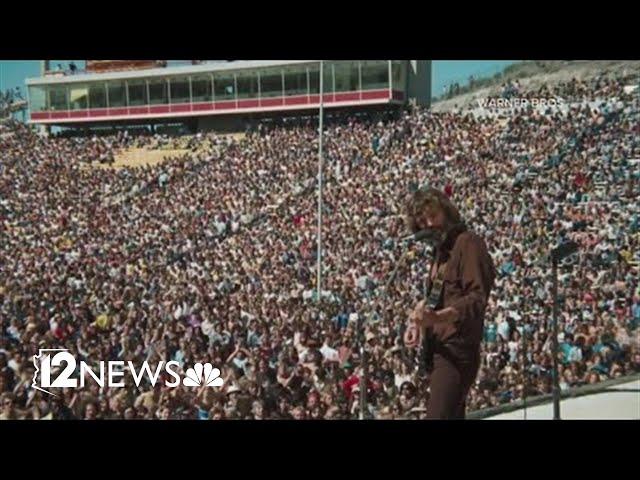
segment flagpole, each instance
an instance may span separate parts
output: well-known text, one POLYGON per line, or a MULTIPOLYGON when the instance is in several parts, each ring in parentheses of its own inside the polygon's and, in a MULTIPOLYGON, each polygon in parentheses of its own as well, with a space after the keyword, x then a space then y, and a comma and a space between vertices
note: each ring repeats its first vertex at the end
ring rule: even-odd
POLYGON ((318 165, 318 202, 317 225, 317 302, 319 303, 321 299, 322 283, 322 211, 323 201, 322 197, 323 181, 323 105, 323 61, 320 61, 320 69, 319 90, 320 94, 319 107, 319 142, 318 165))

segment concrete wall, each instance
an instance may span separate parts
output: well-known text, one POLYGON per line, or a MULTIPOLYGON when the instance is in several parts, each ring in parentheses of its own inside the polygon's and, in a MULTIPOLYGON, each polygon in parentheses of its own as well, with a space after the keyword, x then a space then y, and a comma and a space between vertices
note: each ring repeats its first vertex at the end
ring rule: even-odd
POLYGON ((243 118, 243 116, 237 115, 234 116, 230 115, 222 115, 220 116, 213 116, 199 117, 197 121, 197 131, 207 132, 212 131, 222 133, 228 133, 243 132, 246 127, 246 122, 243 118))
POLYGON ((432 62, 428 60, 409 60, 408 77, 408 84, 407 89, 409 100, 415 100, 416 104, 420 106, 430 107, 431 103, 432 67, 432 62))

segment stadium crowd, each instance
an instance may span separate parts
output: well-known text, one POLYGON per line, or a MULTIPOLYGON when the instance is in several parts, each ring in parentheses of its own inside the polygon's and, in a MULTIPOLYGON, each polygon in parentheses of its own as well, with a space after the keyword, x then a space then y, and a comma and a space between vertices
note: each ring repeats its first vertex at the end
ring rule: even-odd
POLYGON ((464 110, 439 114, 415 107, 395 114, 344 115, 327 119, 324 136, 322 293, 318 299, 316 289, 317 122, 309 121, 254 129, 241 139, 209 135, 168 139, 159 136, 43 137, 21 123, 11 122, 0 142, 0 418, 159 419, 356 419, 359 413, 360 332, 368 353, 367 416, 378 419, 423 418, 430 379, 418 372, 416 347, 406 335, 407 313, 420 297, 430 254, 424 244, 412 244, 388 292, 383 286, 403 253, 403 203, 409 189, 424 183, 438 187, 453 199, 470 227, 485 237, 499 275, 488 304, 480 373, 468 399, 468 412, 551 392, 549 246, 573 238, 582 248, 560 268, 561 385, 563 389, 640 372, 637 197, 640 124, 638 96, 622 91, 626 78, 595 78, 528 93, 567 96, 568 109, 541 112, 526 108, 505 119, 474 116, 464 110), (126 360, 136 364, 175 360, 183 369, 207 361, 221 370, 224 387, 166 387, 162 381, 108 388, 89 382, 84 389, 59 389, 55 398, 30 387, 35 372, 32 357, 44 348, 63 348, 92 366, 99 360, 126 360), (149 167, 94 169, 90 162, 109 162, 125 148, 187 145, 191 153, 149 167))

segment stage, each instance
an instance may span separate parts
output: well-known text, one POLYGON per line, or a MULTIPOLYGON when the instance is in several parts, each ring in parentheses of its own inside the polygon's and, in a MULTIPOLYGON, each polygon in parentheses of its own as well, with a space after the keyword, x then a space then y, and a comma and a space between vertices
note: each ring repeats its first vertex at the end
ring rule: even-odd
MULTIPOLYGON (((630 382, 612 386, 601 392, 574 398, 566 398, 561 401, 560 413, 561 419, 632 420, 640 420, 640 378, 630 382)), ((526 419, 532 420, 553 419, 553 403, 550 402, 527 408, 526 419)), ((525 409, 520 409, 486 418, 490 420, 525 420, 525 409)))

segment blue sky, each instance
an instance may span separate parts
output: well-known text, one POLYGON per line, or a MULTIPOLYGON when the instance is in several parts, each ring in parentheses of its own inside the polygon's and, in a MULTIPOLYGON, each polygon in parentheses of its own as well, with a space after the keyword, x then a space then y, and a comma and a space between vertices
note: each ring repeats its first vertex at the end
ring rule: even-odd
MULTIPOLYGON (((434 61, 432 70, 433 80, 433 90, 432 95, 437 96, 442 95, 444 86, 457 81, 462 85, 468 81, 469 76, 482 77, 491 76, 515 61, 482 61, 474 60, 472 61, 434 61)), ((40 61, 14 61, 0 60, 0 91, 20 86, 22 91, 25 92, 24 79, 39 76, 40 61)), ((66 69, 69 60, 51 60, 52 67, 61 62, 66 69)), ((74 60, 80 69, 84 66, 84 60, 74 60)))
MULTIPOLYGON (((2 91, 19 86, 24 93, 26 89, 24 81, 27 78, 40 76, 40 61, 30 61, 0 60, 0 67, 1 71, 0 80, 0 90, 2 91)), ((68 60, 52 60, 50 65, 54 68, 60 62, 65 68, 70 61, 68 60)), ((76 65, 80 66, 84 66, 84 60, 75 60, 76 65)))
POLYGON ((492 76, 501 71, 506 67, 517 61, 474 61, 433 61, 432 70, 432 96, 440 96, 443 92, 444 87, 454 82, 458 82, 461 86, 467 83, 470 76, 472 75, 477 78, 492 76))

